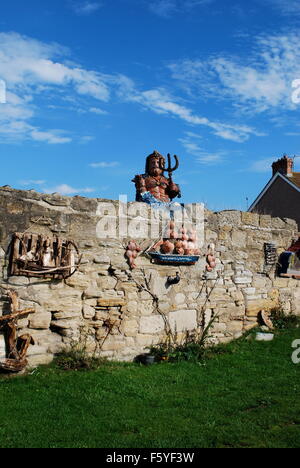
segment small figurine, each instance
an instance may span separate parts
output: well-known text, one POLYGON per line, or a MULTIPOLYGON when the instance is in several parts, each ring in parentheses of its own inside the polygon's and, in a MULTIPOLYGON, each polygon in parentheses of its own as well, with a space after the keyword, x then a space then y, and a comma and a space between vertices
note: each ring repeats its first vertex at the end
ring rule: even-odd
POLYGON ((125 255, 127 258, 131 269, 135 269, 137 267, 135 263, 136 257, 137 259, 138 254, 141 250, 141 249, 137 244, 135 241, 130 241, 127 247, 127 249, 125 255))
POLYGON ((215 244, 211 243, 213 244, 209 244, 208 248, 207 261, 206 269, 208 272, 212 272, 216 266, 215 248, 215 244))
POLYGON ((49 238, 47 238, 44 244, 44 250, 42 259, 42 263, 43 267, 54 267, 55 265, 54 258, 54 254, 53 249, 51 246, 51 242, 49 238))

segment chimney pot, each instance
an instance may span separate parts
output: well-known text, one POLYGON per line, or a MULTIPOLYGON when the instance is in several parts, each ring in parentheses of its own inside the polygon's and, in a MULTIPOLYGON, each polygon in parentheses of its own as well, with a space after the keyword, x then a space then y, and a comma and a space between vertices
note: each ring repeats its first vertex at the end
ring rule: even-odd
POLYGON ((289 157, 285 154, 282 158, 273 163, 272 167, 273 171, 273 176, 278 172, 288 177, 292 177, 293 175, 294 163, 294 159, 289 157))

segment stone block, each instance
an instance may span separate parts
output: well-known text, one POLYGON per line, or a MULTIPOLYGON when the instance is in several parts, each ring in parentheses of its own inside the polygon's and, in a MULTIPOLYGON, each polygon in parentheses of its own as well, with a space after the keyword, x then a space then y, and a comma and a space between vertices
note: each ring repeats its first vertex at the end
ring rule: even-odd
MULTIPOLYGON (((55 320, 70 319, 75 319, 80 320, 82 316, 81 310, 75 311, 72 310, 74 309, 68 310, 66 309, 63 311, 52 312, 52 316, 55 320)), ((95 314, 95 309, 94 312, 95 314)))
POLYGON ((148 334, 138 334, 135 339, 137 346, 143 347, 147 347, 158 343, 161 341, 159 336, 157 335, 155 336, 151 334, 147 335, 148 334))
POLYGON ((124 309, 130 314, 135 315, 138 313, 139 307, 139 303, 136 301, 130 301, 125 305, 124 309))
MULTIPOLYGON (((154 310, 154 307, 153 300, 149 300, 147 301, 142 301, 138 303, 138 311, 141 315, 146 316, 148 316, 152 314, 154 310)), ((159 306, 162 311, 161 304, 159 306)))
POLYGON ((270 299, 261 299, 259 300, 251 301, 247 301, 246 304, 246 315, 250 317, 257 317, 258 314, 263 310, 269 311, 271 310, 279 304, 270 299))
POLYGON ((74 275, 69 278, 66 279, 65 282, 68 286, 78 289, 82 290, 86 290, 89 286, 90 282, 88 278, 85 274, 77 273, 74 274, 74 275))
POLYGON ((103 290, 107 290, 114 289, 116 286, 118 281, 116 278, 108 276, 100 276, 97 280, 97 285, 99 289, 103 290))
POLYGON ((87 304, 84 304, 83 309, 83 317, 86 319, 93 319, 95 315, 95 308, 87 304))
POLYGON ((140 333, 143 334, 155 334, 163 332, 165 329, 165 324, 162 316, 158 315, 154 315, 150 316, 145 316, 141 317, 140 322, 140 333))
POLYGON ((241 212, 236 210, 227 210, 219 212, 218 211, 217 215, 219 223, 221 226, 226 225, 239 226, 241 223, 241 212))
POLYGON ((101 351, 112 351, 117 352, 122 350, 126 345, 124 338, 122 337, 109 336, 107 340, 104 343, 101 348, 101 351))
POLYGON ((72 329, 77 329, 80 325, 77 320, 73 320, 64 319, 60 320, 52 320, 50 325, 55 329, 59 330, 72 329))
POLYGON ((254 288, 244 288, 242 289, 243 293, 247 296, 254 296, 256 292, 256 288, 252 287, 254 288))
POLYGON ((235 276, 233 280, 235 284, 240 285, 248 285, 252 283, 252 278, 247 276, 235 276))
POLYGON ((247 233, 242 231, 238 231, 236 230, 232 232, 231 239, 233 247, 237 247, 243 249, 247 248, 246 247, 247 241, 247 233))
POLYGON ((234 334, 239 333, 243 330, 243 322, 241 321, 232 321, 227 324, 227 332, 234 334))
POLYGON ((261 215, 260 218, 260 227, 264 228, 269 229, 272 227, 272 217, 269 215, 261 215))
POLYGON ((174 298, 173 301, 174 304, 177 305, 185 304, 186 302, 186 298, 185 294, 181 293, 177 293, 174 298))
POLYGON ((125 320, 123 323, 122 330, 125 336, 128 337, 133 337, 137 335, 139 327, 138 322, 135 320, 125 320))
POLYGON ((169 317, 169 321, 171 328, 173 332, 177 331, 178 332, 189 330, 194 330, 197 326, 197 311, 195 310, 176 310, 178 311, 170 312, 169 317))
POLYGON ((52 318, 52 316, 50 312, 48 312, 43 313, 36 313, 31 315, 29 321, 29 328, 32 329, 49 329, 52 318))
POLYGON ((97 300, 97 306, 102 307, 121 307, 126 305, 126 302, 124 298, 120 297, 113 297, 109 298, 101 298, 97 300))
POLYGON ((34 355, 29 357, 28 360, 28 367, 30 368, 34 368, 41 365, 46 365, 50 364, 53 360, 54 356, 50 354, 42 354, 40 355, 34 355))
POLYGON ((99 255, 94 257, 93 262, 96 264, 105 264, 109 265, 111 261, 109 256, 107 255, 99 255))
POLYGON ((47 346, 34 345, 30 345, 27 352, 27 357, 29 357, 39 355, 46 355, 48 352, 47 346))
POLYGON ((6 357, 6 350, 5 339, 3 334, 0 334, 0 360, 5 359, 6 357))
POLYGON ((247 225, 254 226, 258 227, 259 225, 260 218, 258 214, 254 213, 246 212, 242 212, 241 216, 242 218, 242 222, 247 225))
POLYGON ((214 323, 212 327, 212 332, 215 333, 225 333, 227 328, 227 325, 224 323, 214 323))

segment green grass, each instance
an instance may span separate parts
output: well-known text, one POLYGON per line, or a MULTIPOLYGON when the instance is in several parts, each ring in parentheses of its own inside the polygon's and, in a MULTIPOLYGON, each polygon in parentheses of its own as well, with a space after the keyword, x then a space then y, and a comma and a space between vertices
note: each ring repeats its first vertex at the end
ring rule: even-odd
POLYGON ((161 448, 244 447, 300 447, 300 365, 291 363, 292 341, 300 338, 300 330, 288 330, 279 334, 273 342, 265 343, 243 340, 231 344, 224 348, 224 353, 214 353, 210 359, 203 363, 157 364, 147 367, 136 364, 106 364, 96 371, 79 372, 58 370, 53 366, 40 368, 31 375, 9 378, 0 377, 0 448, 34 447, 43 448, 48 447, 161 448))

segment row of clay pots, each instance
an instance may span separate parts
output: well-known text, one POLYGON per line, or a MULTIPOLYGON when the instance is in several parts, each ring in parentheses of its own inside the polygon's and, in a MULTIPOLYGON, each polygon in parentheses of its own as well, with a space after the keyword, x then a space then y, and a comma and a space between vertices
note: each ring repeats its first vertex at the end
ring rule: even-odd
POLYGON ((198 255, 201 253, 200 252, 196 247, 195 243, 190 241, 174 240, 173 243, 170 239, 166 239, 162 241, 156 246, 159 247, 161 252, 161 253, 166 254, 189 255, 198 255))
POLYGON ((180 240, 184 242, 192 242, 196 243, 197 241, 197 237, 196 230, 192 229, 188 230, 182 226, 178 233, 175 229, 175 222, 171 221, 165 233, 164 238, 167 239, 176 240, 180 240))

